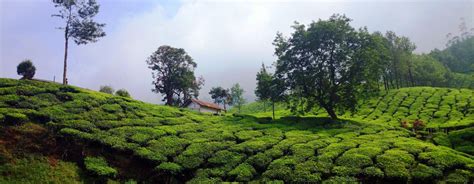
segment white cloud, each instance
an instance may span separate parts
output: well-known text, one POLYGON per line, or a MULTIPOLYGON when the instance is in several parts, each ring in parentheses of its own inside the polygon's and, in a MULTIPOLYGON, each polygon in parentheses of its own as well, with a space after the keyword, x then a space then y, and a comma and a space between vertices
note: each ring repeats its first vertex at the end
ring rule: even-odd
MULTIPOLYGON (((326 19, 334 13, 346 14, 354 20, 354 27, 367 26, 372 31, 378 30, 382 31, 393 30, 398 34, 409 36, 419 46, 419 50, 424 52, 443 45, 445 34, 456 30, 460 17, 466 17, 468 21, 472 22, 473 3, 469 1, 457 1, 449 3, 436 1, 433 5, 428 2, 396 1, 373 2, 361 1, 352 2, 342 1, 265 1, 182 1, 174 16, 170 16, 165 6, 158 4, 140 13, 117 15, 112 25, 107 25, 113 29, 107 30, 108 35, 96 43, 79 47, 71 45, 69 69, 70 84, 96 89, 101 85, 108 84, 116 88, 127 88, 135 98, 156 103, 160 102, 161 97, 151 92, 151 71, 147 67, 145 61, 150 54, 163 44, 183 48, 191 55, 198 64, 196 74, 205 76, 206 84, 201 92, 203 99, 208 99, 207 93, 211 87, 219 85, 230 88, 233 83, 240 82, 246 92, 246 97, 250 100, 254 99, 255 75, 263 61, 268 65, 274 61, 272 42, 278 30, 289 36, 293 20, 306 24, 313 20, 326 19)), ((53 69, 55 73, 60 74, 62 47, 60 38, 57 39, 54 46, 48 45, 44 48, 39 47, 49 39, 29 39, 13 35, 11 42, 15 39, 40 49, 40 53, 32 55, 42 59, 38 62, 44 70, 53 69), (50 52, 59 48, 59 52, 50 52)), ((18 59, 22 54, 11 49, 6 49, 4 45, 9 44, 2 41, 2 59, 18 59)), ((0 73, 0 76, 13 77, 11 72, 6 74, 0 73)), ((2 32, 2 39, 12 36, 2 32)), ((53 36, 61 36, 56 31, 53 36)), ((35 35, 33 30, 28 34, 35 35)), ((35 49, 30 47, 27 52, 35 49)), ((107 8, 105 3, 101 8, 107 8)), ((40 76, 51 76, 45 74, 40 76)))

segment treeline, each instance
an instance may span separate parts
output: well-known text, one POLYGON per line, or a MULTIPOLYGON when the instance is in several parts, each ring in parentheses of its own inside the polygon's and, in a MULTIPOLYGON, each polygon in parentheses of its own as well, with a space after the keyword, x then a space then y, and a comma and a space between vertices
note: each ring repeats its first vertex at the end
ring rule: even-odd
POLYGON ((319 20, 308 25, 296 23, 292 26, 294 31, 288 38, 278 32, 274 41, 275 53, 278 59, 274 64, 276 72, 270 73, 264 65, 257 75, 257 87, 255 93, 259 100, 275 102, 283 101, 287 102, 293 111, 309 112, 315 106, 324 108, 333 119, 337 119, 337 111, 355 110, 355 105, 360 97, 376 94, 382 90, 398 89, 403 87, 426 86, 465 88, 474 88, 474 43, 474 35, 461 25, 461 36, 452 36, 445 50, 435 50, 428 54, 413 54, 417 46, 407 37, 398 35, 390 31, 385 33, 377 32, 371 33, 365 28, 355 29, 349 24, 351 20, 345 16, 335 14, 327 20, 319 20))

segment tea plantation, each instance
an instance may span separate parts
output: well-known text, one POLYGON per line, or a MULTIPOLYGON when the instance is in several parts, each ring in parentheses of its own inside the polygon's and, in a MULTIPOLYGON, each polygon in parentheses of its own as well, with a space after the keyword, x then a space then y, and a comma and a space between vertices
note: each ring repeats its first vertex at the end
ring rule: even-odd
MULTIPOLYGON (((130 99, 74 87, 36 81, 0 79, 0 164, 0 183, 24 183, 17 168, 23 168, 27 173, 36 171, 22 167, 18 160, 39 156, 59 159, 62 165, 77 163, 70 170, 83 169, 83 174, 68 173, 60 175, 72 180, 92 180, 97 181, 169 183, 177 182, 202 183, 215 183, 223 181, 265 182, 366 183, 432 183, 436 182, 465 183, 474 181, 474 159, 472 147, 473 123, 473 91, 435 88, 414 88, 389 91, 379 97, 361 102, 359 112, 344 114, 345 120, 333 121, 323 117, 283 117, 275 121, 248 115, 237 115, 217 116, 195 113, 188 110, 149 104, 130 99), (436 135, 422 140, 413 131, 400 127, 400 120, 422 119, 427 122, 427 129, 453 128, 451 132, 435 131, 436 135), (30 138, 38 128, 45 131, 41 136, 30 138)), ((40 178, 53 178, 44 182, 55 182, 55 178, 37 174, 40 178)), ((48 169, 48 164, 43 168, 48 169)))

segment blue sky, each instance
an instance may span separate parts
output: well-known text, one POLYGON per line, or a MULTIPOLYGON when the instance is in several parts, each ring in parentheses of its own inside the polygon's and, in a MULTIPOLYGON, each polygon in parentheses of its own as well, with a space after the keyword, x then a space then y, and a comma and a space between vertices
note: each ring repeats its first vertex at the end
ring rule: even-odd
MULTIPOLYGON (((216 1, 184 0, 180 1, 130 0, 97 0, 102 7, 96 21, 107 24, 105 29, 107 36, 92 44, 77 46, 71 43, 69 53, 69 80, 70 84, 96 90, 102 85, 112 85, 115 89, 126 88, 135 98, 154 103, 160 103, 160 96, 151 92, 151 71, 146 67, 145 59, 162 44, 183 48, 191 55, 198 64, 196 75, 202 75, 207 81, 201 93, 202 99, 209 100, 207 93, 211 87, 219 85, 230 88, 233 83, 240 83, 246 91, 246 98, 250 101, 254 99, 255 75, 263 61, 269 66, 274 60, 272 42, 278 30, 289 36, 293 20, 306 24, 318 19, 326 19, 334 13, 344 14, 353 19, 352 26, 357 27, 366 26, 371 31, 394 31, 400 35, 408 36, 418 46, 416 52, 420 53, 443 47, 446 41, 445 34, 456 31, 462 16, 471 28, 474 24, 474 2, 469 0, 438 1, 418 0, 359 0, 351 1, 337 0, 333 1, 325 0, 310 1, 297 0, 293 1, 279 0, 226 0, 216 1)), ((54 28, 62 25, 60 20, 49 16, 57 11, 49 0, 0 0, 0 77, 19 78, 16 72, 16 65, 24 59, 31 59, 37 67, 37 78, 52 80, 56 75, 56 81, 60 81, 62 76, 63 32, 54 28)))

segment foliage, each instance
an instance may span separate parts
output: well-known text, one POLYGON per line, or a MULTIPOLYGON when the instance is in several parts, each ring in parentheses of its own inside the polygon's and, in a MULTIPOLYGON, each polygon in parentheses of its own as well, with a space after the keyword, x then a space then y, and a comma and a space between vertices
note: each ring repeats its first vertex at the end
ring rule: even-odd
POLYGON ((364 69, 368 69, 364 65, 366 55, 360 52, 364 50, 364 42, 366 38, 362 36, 364 32, 358 32, 349 25, 350 19, 344 16, 334 15, 327 20, 321 20, 312 23, 306 27, 297 23, 293 26, 294 32, 290 38, 285 38, 279 33, 274 41, 275 49, 275 54, 278 58, 276 72, 276 76, 284 81, 286 87, 307 100, 307 106, 309 110, 316 104, 325 109, 332 119, 337 119, 336 108, 343 109, 353 109, 356 101, 356 96, 357 88, 363 81, 361 75, 364 69), (307 47, 311 45, 309 49, 307 47))
POLYGON ((156 93, 160 93, 164 95, 163 101, 166 101, 166 105, 175 106, 182 106, 192 98, 196 98, 199 94, 197 93, 204 82, 203 78, 195 79, 194 70, 197 66, 197 65, 184 49, 171 47, 172 46, 162 45, 146 60, 146 62, 152 71, 154 89, 151 90, 156 93))
POLYGON ((99 176, 111 177, 115 177, 117 174, 117 170, 108 166, 107 161, 102 157, 86 157, 84 160, 84 164, 87 170, 88 170, 99 176))
POLYGON ((232 102, 231 104, 238 109, 238 111, 239 113, 241 108, 246 102, 246 101, 243 96, 243 95, 245 91, 241 88, 239 83, 237 83, 233 85, 230 90, 230 94, 232 102))
POLYGON ((64 63, 63 84, 67 84, 66 72, 67 70, 67 62, 68 42, 71 37, 77 45, 86 44, 93 42, 97 42, 99 38, 103 37, 107 34, 102 30, 105 24, 97 23, 92 19, 99 13, 99 4, 97 4, 96 0, 64 0, 62 1, 53 1, 55 7, 59 9, 58 13, 51 16, 62 18, 65 22, 64 27, 58 28, 64 30, 65 48, 64 63))
POLYGON ((210 91, 209 90, 209 94, 214 101, 214 103, 221 104, 223 104, 225 111, 226 109, 226 105, 228 104, 232 104, 232 97, 229 91, 229 89, 225 89, 219 86, 217 87, 212 87, 210 91))
POLYGON ((75 183, 79 184, 84 182, 80 175, 81 175, 79 167, 74 163, 61 161, 59 160, 55 165, 51 165, 46 157, 38 156, 31 155, 23 158, 16 158, 11 162, 4 164, 0 164, 0 183, 23 183, 27 184, 40 183, 75 183))
POLYGON ((31 61, 32 60, 23 60, 17 67, 17 74, 23 76, 22 79, 32 79, 34 77, 36 70, 36 68, 31 61))
POLYGON ((116 91, 115 94, 115 95, 123 97, 129 98, 131 97, 128 91, 124 89, 120 89, 116 91))
MULTIPOLYGON (((428 120, 422 119, 428 128, 444 125, 460 130, 451 131, 444 136, 456 150, 470 150, 472 130, 456 118, 469 122, 472 113, 469 105, 472 91, 465 89, 461 90, 423 87, 393 90, 386 94, 382 93, 379 97, 366 99, 360 104, 362 110, 351 114, 340 115, 346 119, 336 121, 312 115, 298 117, 294 116, 281 118, 269 123, 260 123, 259 119, 249 115, 235 116, 215 116, 197 113, 172 107, 155 105, 70 86, 66 87, 53 83, 25 80, 0 79, 0 91, 5 92, 0 95, 0 118, 4 127, 36 123, 44 126, 69 141, 79 141, 89 145, 101 146, 105 156, 113 155, 115 151, 143 161, 160 177, 180 178, 182 182, 230 181, 253 182, 268 182, 277 180, 281 182, 312 182, 319 183, 380 181, 381 182, 402 182, 417 181, 442 182, 460 177, 464 181, 469 181, 470 168, 474 166, 473 156, 452 149, 415 138, 413 133, 399 127, 401 119, 412 121, 416 119, 405 118, 411 114, 422 115, 426 109, 432 109, 428 120), (447 117, 443 115, 439 117, 432 115, 444 108, 449 108, 447 117), (20 124, 14 124, 12 120, 18 115, 20 124), (3 90, 15 86, 12 90, 3 90)), ((117 163, 116 158, 130 160, 126 157, 110 157, 117 169, 110 167, 105 158, 89 157, 85 160, 92 173, 100 172, 112 178, 114 172, 119 179, 126 175, 117 171, 123 162, 117 163)), ((35 128, 22 128, 31 135, 35 128)), ((276 112, 284 112, 285 105, 281 105, 281 111, 276 112)), ((261 106, 251 108, 263 111, 261 106)))
POLYGON ((99 92, 101 92, 109 94, 113 94, 115 90, 110 86, 108 85, 103 85, 105 86, 100 86, 99 92))

